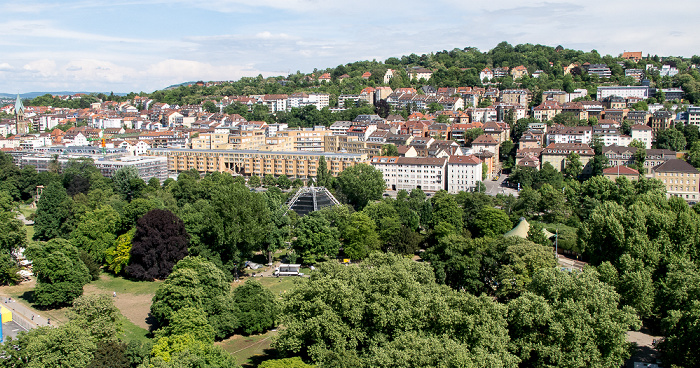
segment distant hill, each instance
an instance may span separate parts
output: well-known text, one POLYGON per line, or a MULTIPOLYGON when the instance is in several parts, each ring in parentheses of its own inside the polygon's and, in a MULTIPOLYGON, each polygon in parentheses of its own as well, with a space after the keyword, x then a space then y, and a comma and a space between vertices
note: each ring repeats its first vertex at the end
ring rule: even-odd
MULTIPOLYGON (((57 92, 37 92, 21 93, 20 96, 23 99, 30 99, 47 94, 56 95, 72 95, 80 93, 88 94, 92 94, 103 93, 108 95, 112 92, 82 92, 62 91, 57 92)), ((0 93, 0 99, 10 98, 14 99, 18 95, 15 93, 0 93)), ((113 93, 116 95, 123 96, 129 93, 113 93)))

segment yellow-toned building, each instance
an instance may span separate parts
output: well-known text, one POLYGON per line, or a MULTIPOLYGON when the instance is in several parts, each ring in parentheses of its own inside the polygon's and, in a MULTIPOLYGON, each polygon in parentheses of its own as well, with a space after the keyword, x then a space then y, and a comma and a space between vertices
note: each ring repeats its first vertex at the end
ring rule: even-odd
POLYGON ((210 172, 226 172, 248 176, 253 175, 263 176, 269 174, 276 176, 286 175, 293 178, 302 178, 315 177, 319 159, 324 156, 331 174, 335 176, 348 167, 368 162, 368 154, 363 154, 292 151, 288 152, 249 150, 199 150, 159 148, 149 150, 149 155, 168 157, 168 170, 172 173, 177 173, 193 169, 203 173, 210 172))
POLYGON ((329 152, 340 152, 345 153, 366 154, 369 156, 376 156, 381 154, 381 150, 385 143, 377 142, 362 141, 356 136, 329 135, 325 137, 324 151, 329 152))
POLYGON ((293 145, 293 150, 298 151, 303 151, 324 152, 324 141, 325 137, 332 135, 333 132, 329 129, 323 127, 323 129, 315 128, 308 128, 288 129, 277 132, 277 136, 282 137, 287 137, 293 145))
POLYGON ((196 137, 191 139, 191 145, 192 149, 216 149, 224 146, 229 143, 229 134, 204 133, 196 137))
POLYGON ((652 177, 661 181, 666 188, 668 198, 673 196, 682 198, 689 202, 697 202, 700 198, 700 171, 684 160, 676 159, 670 159, 656 166, 651 169, 652 177))
POLYGON ((251 150, 255 150, 264 149, 266 144, 266 133, 265 129, 249 129, 245 130, 234 130, 229 136, 228 144, 226 148, 228 149, 251 150))

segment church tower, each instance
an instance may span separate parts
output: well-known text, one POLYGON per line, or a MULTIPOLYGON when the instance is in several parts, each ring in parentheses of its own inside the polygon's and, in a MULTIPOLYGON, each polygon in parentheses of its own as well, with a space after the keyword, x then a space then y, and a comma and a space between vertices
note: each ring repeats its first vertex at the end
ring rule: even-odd
POLYGON ((19 93, 16 100, 14 109, 15 115, 16 134, 20 135, 28 133, 28 123, 26 119, 25 112, 25 108, 20 98, 19 93))

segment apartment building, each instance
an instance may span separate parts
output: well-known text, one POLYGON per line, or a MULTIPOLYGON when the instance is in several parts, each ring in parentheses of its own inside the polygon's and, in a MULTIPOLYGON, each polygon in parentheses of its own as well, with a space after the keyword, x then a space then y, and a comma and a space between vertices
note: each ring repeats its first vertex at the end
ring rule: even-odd
POLYGON ((417 188, 426 191, 437 191, 445 189, 447 165, 448 158, 414 157, 416 158, 404 157, 376 156, 370 160, 370 164, 382 172, 388 190, 412 190, 417 188))
POLYGON ((656 166, 651 169, 652 177, 661 181, 665 185, 667 193, 667 197, 673 196, 682 198, 689 202, 697 202, 700 197, 698 178, 700 173, 697 169, 685 161, 678 159, 671 159, 661 164, 656 166))
POLYGON ((592 172, 592 167, 589 163, 594 158, 594 150, 586 144, 580 143, 553 143, 545 147, 541 155, 541 161, 542 165, 548 162, 558 171, 564 172, 569 154, 575 153, 579 155, 579 159, 583 166, 582 175, 590 175, 592 172))
POLYGON ((191 139, 191 147, 194 149, 216 149, 220 146, 224 146, 229 143, 229 134, 202 133, 198 136, 191 139))
POLYGON ((477 183, 482 181, 482 172, 483 166, 481 160, 475 156, 471 155, 464 156, 449 156, 448 163, 447 190, 451 193, 458 193, 461 191, 470 191, 476 188, 477 183))
POLYGON ((292 178, 303 178, 315 177, 319 158, 324 155, 329 169, 334 177, 348 167, 367 161, 368 156, 364 154, 318 152, 291 152, 244 150, 206 150, 164 149, 149 149, 149 155, 167 157, 168 169, 170 173, 177 173, 192 169, 203 173, 210 172, 228 172, 232 174, 248 176, 253 175, 263 176, 267 174, 277 176, 286 175, 292 178))
POLYGON ((598 101, 601 101, 610 96, 618 96, 623 98, 636 97, 646 99, 649 97, 649 87, 645 86, 599 86, 597 89, 597 94, 596 96, 598 101))

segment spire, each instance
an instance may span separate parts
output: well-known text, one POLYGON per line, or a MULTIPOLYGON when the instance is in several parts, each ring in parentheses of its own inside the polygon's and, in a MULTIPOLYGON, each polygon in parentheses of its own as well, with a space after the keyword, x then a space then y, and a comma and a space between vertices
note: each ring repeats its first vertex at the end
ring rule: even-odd
POLYGON ((15 114, 22 113, 23 113, 25 109, 23 104, 20 98, 20 96, 18 93, 17 96, 15 104, 15 114))

